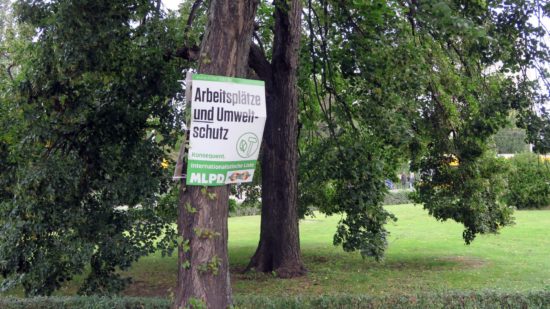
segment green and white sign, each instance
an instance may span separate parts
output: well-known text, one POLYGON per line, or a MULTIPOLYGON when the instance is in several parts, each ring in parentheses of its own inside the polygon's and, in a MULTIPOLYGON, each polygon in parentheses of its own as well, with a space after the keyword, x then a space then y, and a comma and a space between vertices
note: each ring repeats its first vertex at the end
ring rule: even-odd
POLYGON ((266 117, 265 87, 263 81, 224 77, 200 74, 194 74, 192 78, 191 93, 191 117, 189 150, 186 181, 187 185, 216 186, 237 183, 252 182, 253 175, 261 144, 266 117))

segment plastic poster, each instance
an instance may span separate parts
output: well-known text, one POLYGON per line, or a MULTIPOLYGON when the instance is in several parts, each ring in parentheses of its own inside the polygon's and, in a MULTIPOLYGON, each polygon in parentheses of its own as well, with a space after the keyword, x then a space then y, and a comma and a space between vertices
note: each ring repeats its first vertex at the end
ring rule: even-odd
POLYGON ((253 178, 256 163, 261 145, 266 116, 265 86, 263 81, 198 74, 194 74, 192 78, 191 93, 191 120, 189 128, 189 148, 186 181, 186 185, 217 186, 229 184, 251 182, 253 178))

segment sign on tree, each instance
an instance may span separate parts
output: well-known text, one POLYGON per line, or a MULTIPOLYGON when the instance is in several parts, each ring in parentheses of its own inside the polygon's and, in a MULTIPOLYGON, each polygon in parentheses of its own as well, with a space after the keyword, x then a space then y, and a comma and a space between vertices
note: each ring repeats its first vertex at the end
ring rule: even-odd
POLYGON ((236 183, 251 182, 259 152, 266 118, 265 91, 264 81, 199 74, 194 74, 192 78, 191 97, 191 116, 189 150, 187 170, 187 185, 196 185, 217 186, 236 183))

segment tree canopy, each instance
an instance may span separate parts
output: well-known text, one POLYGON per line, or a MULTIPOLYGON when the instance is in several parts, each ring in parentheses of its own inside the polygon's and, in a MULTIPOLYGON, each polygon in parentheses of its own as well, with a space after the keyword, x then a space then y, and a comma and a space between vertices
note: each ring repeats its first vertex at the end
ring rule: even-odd
MULTIPOLYGON (((281 147, 296 144, 299 155, 298 173, 283 179, 299 182, 298 190, 277 187, 278 192, 298 193, 299 214, 311 213, 312 205, 325 214, 342 214, 333 242, 345 249, 381 259, 387 246, 387 222, 397 219, 381 204, 386 193, 385 179, 396 179, 399 166, 409 164, 417 180, 413 198, 439 220, 451 219, 464 224, 463 238, 468 244, 479 234, 496 232, 512 222, 512 208, 505 204, 501 163, 491 151, 491 137, 508 124, 512 110, 536 151, 548 152, 550 119, 542 106, 548 99, 548 30, 542 21, 550 16, 550 5, 538 0, 427 0, 389 1, 305 0, 301 18, 290 18, 287 1, 260 2, 256 16, 250 56, 250 77, 267 80, 272 116, 283 107, 288 121, 296 136, 271 126, 272 142, 268 149, 272 158, 294 167, 294 153, 285 153, 281 147), (292 99, 298 86, 296 106, 281 106, 292 99), (289 90, 288 100, 270 94, 289 90), (542 82, 529 78, 534 70, 542 82)), ((21 283, 29 295, 50 293, 91 264, 91 271, 81 289, 82 293, 119 291, 127 281, 115 272, 158 248, 169 249, 175 245, 175 207, 169 177, 170 154, 181 134, 182 114, 171 99, 178 91, 182 68, 195 65, 206 20, 206 2, 184 0, 179 15, 161 13, 157 1, 142 0, 98 1, 45 1, 19 0, 15 6, 16 26, 2 17, 0 25, 0 265, 5 288, 21 283)), ((296 220, 296 199, 290 198, 280 206, 286 220, 296 220)), ((264 212, 262 220, 274 221, 278 215, 264 212)), ((262 176, 271 180, 278 171, 276 167, 262 176)), ((6 12, 7 1, 0 1, 0 13, 6 12)))

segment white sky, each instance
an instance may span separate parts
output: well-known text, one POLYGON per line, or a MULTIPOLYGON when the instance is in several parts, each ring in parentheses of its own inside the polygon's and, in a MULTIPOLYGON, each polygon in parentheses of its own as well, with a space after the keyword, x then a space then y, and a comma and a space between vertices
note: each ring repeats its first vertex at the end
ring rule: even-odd
POLYGON ((165 8, 168 9, 173 10, 177 10, 179 4, 182 3, 182 0, 163 0, 162 2, 165 8))

